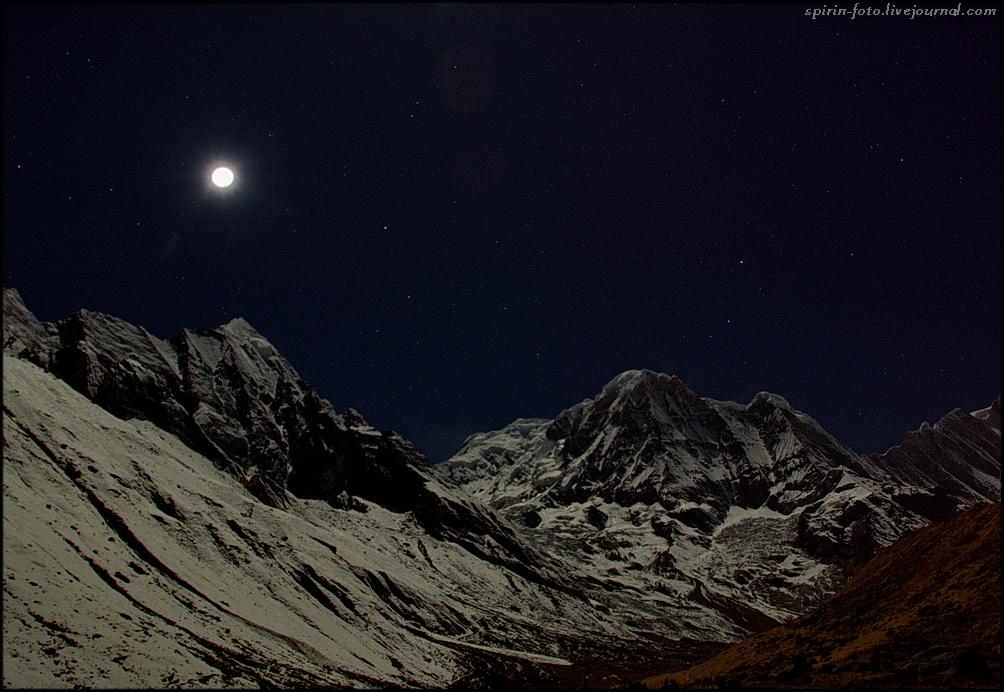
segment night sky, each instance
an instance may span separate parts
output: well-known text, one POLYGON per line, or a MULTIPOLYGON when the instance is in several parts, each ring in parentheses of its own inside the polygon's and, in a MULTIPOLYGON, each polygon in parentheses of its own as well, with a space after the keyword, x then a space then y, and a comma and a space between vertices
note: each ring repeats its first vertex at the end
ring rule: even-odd
POLYGON ((677 375, 698 395, 747 403, 762 389, 780 394, 858 452, 882 452, 911 430, 956 408, 982 409, 1001 393, 1000 17, 806 17, 814 5, 444 4, 390 5, 4 5, 3 279, 41 320, 58 321, 80 308, 110 313, 166 339, 183 327, 214 327, 243 315, 337 411, 355 407, 376 427, 400 432, 435 462, 450 456, 469 433, 500 428, 518 417, 549 417, 590 396, 624 369, 645 368, 677 375), (232 187, 213 188, 209 172, 223 162, 236 172, 232 187))

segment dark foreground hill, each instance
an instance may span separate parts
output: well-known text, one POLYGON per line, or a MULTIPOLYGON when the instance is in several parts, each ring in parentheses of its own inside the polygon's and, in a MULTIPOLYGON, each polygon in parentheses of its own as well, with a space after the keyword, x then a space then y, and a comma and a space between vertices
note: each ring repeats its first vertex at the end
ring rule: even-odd
POLYGON ((815 610, 797 620, 748 639, 693 668, 644 680, 650 688, 734 686, 816 688, 858 687, 1000 687, 1001 621, 1000 556, 1001 523, 1000 503, 976 505, 947 522, 930 524, 882 550, 838 592, 815 610))

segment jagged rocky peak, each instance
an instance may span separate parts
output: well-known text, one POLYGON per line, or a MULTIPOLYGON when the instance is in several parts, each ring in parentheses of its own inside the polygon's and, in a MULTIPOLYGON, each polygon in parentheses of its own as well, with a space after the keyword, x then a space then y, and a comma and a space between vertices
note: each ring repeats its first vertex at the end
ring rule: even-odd
POLYGON ((653 371, 649 369, 632 369, 623 372, 614 377, 602 388, 603 392, 618 390, 630 390, 640 388, 647 388, 670 387, 686 389, 686 387, 676 375, 669 375, 653 371))
POLYGON ((745 408, 750 415, 762 421, 772 418, 777 421, 784 421, 784 427, 800 435, 807 435, 813 438, 813 443, 827 444, 839 447, 851 454, 851 450, 831 436, 814 418, 807 414, 794 408, 787 399, 780 395, 764 391, 758 393, 745 408))
POLYGON ((541 431, 551 424, 551 420, 536 418, 519 418, 500 430, 472 434, 464 442, 454 458, 465 456, 465 450, 470 449, 476 450, 479 456, 489 455, 497 462, 503 465, 510 463, 519 455, 520 451, 524 451, 539 440, 541 431))
POLYGON ((18 291, 13 288, 5 287, 3 295, 4 304, 3 323, 4 341, 3 352, 24 358, 44 367, 47 363, 48 355, 55 351, 59 334, 53 325, 41 323, 26 307, 18 291))
POLYGON ((598 401, 610 396, 617 397, 628 397, 633 401, 641 403, 660 399, 660 395, 691 404, 699 402, 700 398, 693 392, 675 375, 669 375, 646 369, 635 369, 626 371, 617 376, 604 386, 600 395, 598 401))
POLYGON ((222 331, 234 334, 244 334, 251 338, 263 338, 261 335, 245 318, 239 316, 232 319, 218 328, 222 331))
POLYGON ((442 468, 458 480, 482 491, 486 481, 477 477, 512 465, 517 459, 535 459, 524 472, 514 473, 495 483, 496 487, 533 476, 532 488, 567 500, 598 496, 621 503, 662 501, 669 508, 683 501, 712 506, 708 526, 717 525, 731 504, 756 508, 771 499, 773 509, 789 509, 821 491, 812 484, 824 481, 829 488, 839 480, 832 468, 846 462, 859 467, 863 461, 830 437, 812 418, 794 410, 782 396, 761 392, 749 406, 700 398, 677 377, 646 370, 629 370, 612 379, 594 399, 587 399, 561 412, 544 430, 549 445, 524 433, 525 444, 515 442, 520 427, 537 432, 540 422, 471 437, 458 455, 442 468), (772 477, 771 459, 781 460, 792 475, 798 467, 798 482, 791 483, 772 477), (561 470, 561 474, 540 459, 552 458, 561 470))
POLYGON ((587 399, 559 413, 545 433, 550 440, 563 440, 562 455, 566 457, 576 457, 585 453, 596 444, 598 433, 616 426, 625 434, 646 435, 652 433, 654 428, 675 421, 695 419, 707 420, 710 414, 704 401, 690 390, 679 378, 644 369, 626 371, 612 379, 594 399, 587 399))
MULTIPOLYGON (((550 419, 534 418, 518 418, 498 431, 474 433, 466 438, 460 449, 477 446, 489 439, 495 440, 501 433, 504 437, 514 440, 524 440, 532 437, 541 425, 550 423, 550 419)), ((498 447, 498 443, 493 441, 489 444, 498 447)))
POLYGON ((366 428, 373 427, 368 424, 363 416, 358 411, 353 408, 349 408, 342 415, 342 420, 345 425, 350 428, 366 428))
MULTIPOLYGON (((102 313, 81 309, 67 318, 56 323, 60 342, 52 363, 52 371, 89 398, 100 398, 103 404, 114 408, 132 398, 124 389, 141 382, 161 387, 169 387, 168 383, 179 376, 177 353, 171 344, 152 335, 144 328, 102 313)), ((123 411, 112 411, 119 415, 123 411)))
MULTIPOLYGON (((394 470, 363 472, 377 457, 405 478, 411 475, 410 467, 427 463, 416 450, 393 436, 370 429, 358 413, 352 420, 355 429, 350 433, 344 419, 313 391, 269 342, 242 317, 214 329, 183 329, 168 340, 159 339, 142 327, 103 313, 82 309, 53 325, 39 323, 29 312, 14 289, 5 289, 5 350, 27 356, 112 413, 123 418, 147 418, 241 478, 262 499, 279 506, 291 484, 305 496, 331 500, 343 491, 388 500, 385 478, 397 476, 394 470), (381 476, 371 489, 359 476, 381 476)), ((415 479, 397 484, 404 492, 422 483, 415 479)))
POLYGON ((535 454, 534 450, 554 444, 546 439, 545 434, 552 421, 548 419, 532 418, 520 418, 499 430, 476 433, 469 436, 447 465, 440 464, 437 468, 440 474, 461 485, 473 496, 483 500, 482 493, 488 483, 505 476, 509 467, 519 460, 535 454))
POLYGON ((433 478, 429 462, 417 448, 395 432, 376 430, 354 409, 339 416, 328 401, 307 385, 271 343, 241 317, 216 328, 183 329, 166 341, 137 326, 103 313, 81 310, 54 325, 40 323, 23 304, 16 291, 5 292, 5 351, 31 360, 74 387, 78 392, 117 417, 147 419, 237 478, 259 500, 275 507, 289 508, 292 496, 325 501, 338 509, 366 507, 361 499, 397 513, 410 513, 429 534, 452 541, 485 559, 538 575, 544 560, 485 508, 465 500, 447 479, 433 478))
POLYGON ((988 407, 971 413, 974 417, 985 422, 1000 433, 1001 429, 1000 396, 988 407))

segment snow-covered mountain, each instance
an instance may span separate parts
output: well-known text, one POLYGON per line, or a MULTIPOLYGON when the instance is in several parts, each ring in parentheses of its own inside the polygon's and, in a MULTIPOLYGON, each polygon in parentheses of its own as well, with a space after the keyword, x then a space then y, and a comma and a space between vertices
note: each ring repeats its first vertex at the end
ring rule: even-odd
POLYGON ((763 391, 747 405, 698 397, 676 377, 635 369, 615 377, 599 394, 560 413, 554 420, 520 419, 500 431, 473 435, 453 458, 437 466, 437 470, 522 527, 522 533, 545 550, 582 565, 599 580, 666 596, 673 602, 697 601, 711 606, 736 623, 752 627, 769 619, 783 620, 800 613, 832 591, 880 548, 937 516, 947 516, 975 502, 1000 500, 1000 431, 983 420, 957 410, 884 455, 860 456, 831 436, 811 417, 793 409, 784 398, 763 391))
POLYGON ((603 669, 603 662, 693 657, 693 642, 730 642, 799 613, 835 590, 857 564, 904 532, 975 501, 1000 499, 1000 403, 971 415, 956 411, 882 456, 858 456, 777 395, 761 393, 748 405, 699 398, 674 377, 638 370, 619 375, 599 394, 549 420, 519 419, 501 431, 473 435, 455 458, 435 468, 399 434, 374 429, 354 410, 336 413, 252 325, 239 318, 215 329, 185 329, 166 341, 115 317, 83 310, 57 323, 40 323, 10 288, 4 291, 4 680, 10 686, 441 686, 507 680, 554 682, 567 670, 603 669))

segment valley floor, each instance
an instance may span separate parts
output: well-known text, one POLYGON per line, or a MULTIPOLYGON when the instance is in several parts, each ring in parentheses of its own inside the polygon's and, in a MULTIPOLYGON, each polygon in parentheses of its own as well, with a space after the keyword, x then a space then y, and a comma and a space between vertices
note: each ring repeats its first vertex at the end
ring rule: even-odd
POLYGON ((653 634, 651 643, 647 646, 630 650, 613 648, 602 650, 584 644, 571 646, 562 654, 573 663, 569 666, 557 666, 533 663, 529 661, 483 656, 469 662, 471 669, 478 672, 462 677, 450 689, 527 689, 550 690, 599 689, 623 689, 629 686, 640 688, 643 680, 666 668, 687 668, 709 659, 724 650, 729 645, 716 642, 674 641, 653 634))

